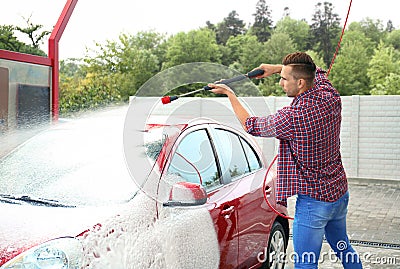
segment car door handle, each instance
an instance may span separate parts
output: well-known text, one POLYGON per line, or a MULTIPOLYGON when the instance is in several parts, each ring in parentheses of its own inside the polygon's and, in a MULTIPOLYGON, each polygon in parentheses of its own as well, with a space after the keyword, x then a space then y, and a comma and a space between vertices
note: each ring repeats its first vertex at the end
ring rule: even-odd
POLYGON ((228 207, 223 209, 220 214, 224 216, 225 217, 229 217, 230 213, 231 215, 232 213, 235 209, 235 206, 230 206, 228 207))

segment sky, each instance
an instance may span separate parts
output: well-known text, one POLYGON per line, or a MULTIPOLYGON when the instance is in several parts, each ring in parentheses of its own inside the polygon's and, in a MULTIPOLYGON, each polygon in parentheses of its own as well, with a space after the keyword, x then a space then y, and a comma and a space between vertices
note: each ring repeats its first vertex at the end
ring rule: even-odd
MULTIPOLYGON (((107 40, 117 40, 120 33, 135 34, 139 31, 146 31, 153 30, 161 33, 172 34, 182 31, 188 31, 198 29, 205 26, 207 20, 215 24, 222 21, 233 9, 238 13, 238 17, 248 25, 253 23, 257 0, 203 0, 199 1, 167 0, 114 0, 110 1, 102 0, 79 0, 60 41, 60 59, 84 57, 86 48, 94 48, 96 43, 103 43, 107 40)), ((22 27, 26 26, 26 18, 30 17, 32 24, 43 24, 43 30, 51 30, 56 23, 67 0, 9 0, 2 3, 0 11, 0 25, 14 25, 22 27)), ((383 0, 379 1, 365 0, 353 0, 348 23, 355 21, 360 21, 368 17, 381 20, 385 26, 390 18, 396 28, 400 29, 400 17, 397 11, 397 0, 383 0)), ((306 19, 310 24, 315 5, 320 1, 316 0, 265 0, 272 13, 272 18, 274 23, 281 19, 285 7, 289 7, 291 17, 295 19, 306 19)), ((328 1, 334 5, 333 11, 339 15, 343 24, 345 20, 350 2, 350 0, 322 0, 319 2, 328 1)), ((47 38, 41 48, 47 53, 47 38)), ((17 35, 24 43, 28 41, 17 35)))

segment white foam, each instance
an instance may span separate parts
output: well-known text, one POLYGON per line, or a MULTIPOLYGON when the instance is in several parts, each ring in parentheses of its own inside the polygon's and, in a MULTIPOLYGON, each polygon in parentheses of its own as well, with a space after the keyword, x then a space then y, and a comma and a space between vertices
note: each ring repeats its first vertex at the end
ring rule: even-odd
POLYGON ((101 227, 90 231, 82 241, 84 248, 84 268, 101 269, 115 269, 158 268, 163 269, 192 268, 218 268, 219 262, 219 247, 213 222, 206 207, 167 208, 159 207, 159 219, 156 214, 156 202, 141 192, 134 198, 129 209, 103 223, 101 227))

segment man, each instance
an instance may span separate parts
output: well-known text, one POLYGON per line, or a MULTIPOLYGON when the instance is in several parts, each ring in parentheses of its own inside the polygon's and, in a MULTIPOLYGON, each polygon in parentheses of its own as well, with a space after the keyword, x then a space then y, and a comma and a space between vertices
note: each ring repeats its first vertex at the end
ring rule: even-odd
POLYGON ((278 176, 278 181, 276 193, 277 202, 286 204, 289 196, 297 195, 295 214, 293 225, 293 242, 295 254, 295 268, 318 268, 318 262, 324 236, 337 256, 341 259, 344 268, 363 268, 358 255, 351 246, 348 239, 346 229, 346 216, 349 197, 347 179, 341 160, 340 149, 341 103, 340 95, 333 87, 322 69, 316 67, 311 57, 303 52, 297 52, 288 55, 284 58, 281 65, 261 64, 259 68, 264 70, 264 74, 256 78, 261 78, 280 73, 280 85, 289 97, 294 98, 290 105, 281 109, 274 114, 264 117, 251 117, 229 86, 221 84, 209 84, 214 93, 227 95, 237 117, 247 132, 255 136, 276 137, 280 141, 277 166, 278 176))

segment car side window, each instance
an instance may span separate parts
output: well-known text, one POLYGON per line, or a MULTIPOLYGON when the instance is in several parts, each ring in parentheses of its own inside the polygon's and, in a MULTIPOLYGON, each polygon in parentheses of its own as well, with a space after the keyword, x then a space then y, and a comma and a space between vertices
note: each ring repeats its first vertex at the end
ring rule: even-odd
POLYGON ((249 143, 242 138, 240 138, 240 140, 244 149, 248 162, 248 164, 251 172, 259 169, 262 167, 261 164, 259 157, 255 152, 253 148, 249 145, 249 143))
POLYGON ((214 153, 207 131, 204 128, 190 133, 182 139, 175 152, 170 165, 167 171, 169 173, 178 175, 189 182, 200 183, 207 189, 213 188, 216 186, 220 185, 220 178, 214 153))
POLYGON ((226 130, 220 129, 215 129, 217 137, 218 145, 217 149, 218 155, 220 159, 223 164, 223 173, 224 175, 228 174, 232 180, 251 171, 244 151, 241 143, 239 139, 238 135, 226 130))

